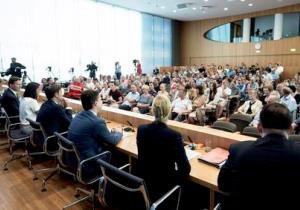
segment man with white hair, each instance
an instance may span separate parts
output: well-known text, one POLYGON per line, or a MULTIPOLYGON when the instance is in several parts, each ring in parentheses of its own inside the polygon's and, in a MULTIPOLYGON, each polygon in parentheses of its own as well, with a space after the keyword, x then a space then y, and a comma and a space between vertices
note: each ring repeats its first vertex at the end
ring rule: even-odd
MULTIPOLYGON (((272 91, 269 95, 265 100, 265 101, 267 104, 272 103, 279 103, 280 101, 280 95, 278 91, 272 91)), ((249 125, 250 126, 257 127, 260 122, 260 113, 262 111, 260 111, 258 112, 257 112, 253 120, 249 125)))

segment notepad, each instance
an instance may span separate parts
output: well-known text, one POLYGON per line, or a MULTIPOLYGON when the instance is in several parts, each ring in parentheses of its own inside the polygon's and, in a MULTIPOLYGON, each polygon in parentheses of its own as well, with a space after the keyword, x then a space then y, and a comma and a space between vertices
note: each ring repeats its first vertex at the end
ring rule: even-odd
POLYGON ((196 158, 201 154, 195 151, 193 151, 187 148, 185 148, 185 150, 188 160, 190 160, 196 158))
POLYGON ((215 148, 209 152, 202 155, 198 157, 198 160, 203 162, 214 166, 220 168, 227 159, 229 155, 229 153, 228 151, 221 148, 215 148))

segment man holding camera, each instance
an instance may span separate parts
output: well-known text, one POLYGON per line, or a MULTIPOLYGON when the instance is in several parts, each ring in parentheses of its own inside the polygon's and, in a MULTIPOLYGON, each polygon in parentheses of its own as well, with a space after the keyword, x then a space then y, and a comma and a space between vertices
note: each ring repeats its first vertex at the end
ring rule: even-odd
POLYGON ((22 77, 22 73, 21 69, 26 69, 26 67, 20 63, 16 62, 16 58, 14 57, 10 59, 12 60, 10 61, 12 61, 10 65, 10 68, 6 71, 5 75, 7 76, 9 75, 14 76, 20 78, 22 77))

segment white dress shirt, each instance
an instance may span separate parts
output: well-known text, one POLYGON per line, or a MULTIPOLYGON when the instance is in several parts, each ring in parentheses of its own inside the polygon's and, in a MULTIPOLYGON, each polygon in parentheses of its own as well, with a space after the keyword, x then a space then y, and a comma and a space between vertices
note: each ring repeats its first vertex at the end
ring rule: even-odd
POLYGON ((20 123, 23 125, 29 125, 29 122, 25 119, 27 118, 32 119, 30 120, 36 121, 37 114, 40 109, 40 105, 38 104, 37 100, 34 99, 29 97, 22 97, 20 101, 19 111, 20 123))
POLYGON ((183 99, 183 100, 179 97, 172 102, 173 112, 179 113, 192 111, 192 104, 190 100, 186 98, 183 99))

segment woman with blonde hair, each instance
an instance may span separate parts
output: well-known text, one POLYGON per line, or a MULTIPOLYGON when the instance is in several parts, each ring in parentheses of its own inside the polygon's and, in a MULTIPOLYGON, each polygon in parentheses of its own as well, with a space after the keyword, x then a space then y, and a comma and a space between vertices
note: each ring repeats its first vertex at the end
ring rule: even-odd
POLYGON ((153 100, 152 110, 156 120, 150 124, 139 126, 137 133, 138 161, 138 174, 145 180, 151 200, 156 200, 160 196, 171 189, 176 185, 182 183, 189 174, 191 168, 186 155, 181 134, 167 126, 166 122, 171 112, 171 103, 169 99, 163 96, 158 96, 153 100))

